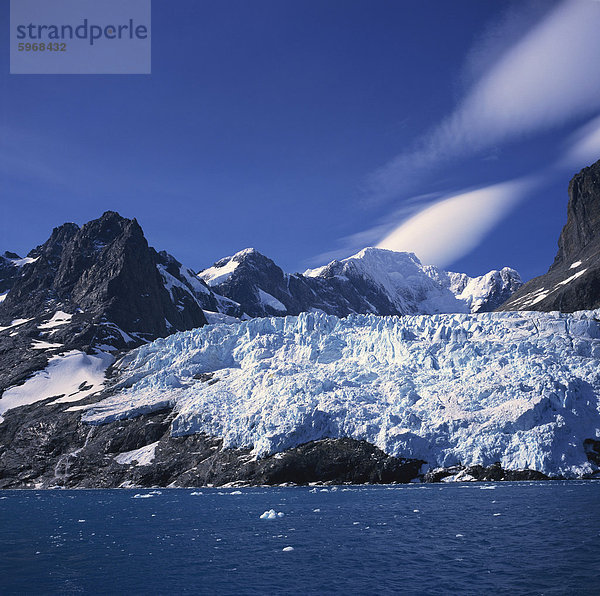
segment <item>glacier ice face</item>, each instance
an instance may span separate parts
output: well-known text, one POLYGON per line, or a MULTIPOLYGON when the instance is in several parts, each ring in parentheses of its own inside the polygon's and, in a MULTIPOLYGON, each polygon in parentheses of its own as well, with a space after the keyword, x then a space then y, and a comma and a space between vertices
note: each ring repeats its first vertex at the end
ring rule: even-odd
POLYGON ((98 424, 155 410, 169 404, 176 408, 171 432, 176 436, 201 432, 224 438, 224 447, 252 446, 257 455, 279 452, 309 441, 329 437, 349 437, 367 440, 391 455, 420 458, 435 466, 491 464, 499 460, 505 469, 531 468, 552 475, 578 476, 593 471, 584 451, 583 440, 600 436, 600 311, 585 311, 574 314, 519 312, 392 317, 356 315, 343 319, 318 313, 304 313, 296 317, 254 319, 235 325, 219 324, 177 334, 137 348, 116 365, 120 375, 115 394, 90 407, 83 415, 84 422, 98 424))

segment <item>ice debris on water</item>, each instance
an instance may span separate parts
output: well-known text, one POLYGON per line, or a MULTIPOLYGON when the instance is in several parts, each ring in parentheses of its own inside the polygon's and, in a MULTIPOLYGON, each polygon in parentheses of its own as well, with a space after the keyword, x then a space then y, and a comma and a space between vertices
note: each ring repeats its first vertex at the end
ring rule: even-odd
POLYGON ((290 546, 287 546, 282 549, 283 552, 290 552, 295 550, 294 547, 290 546))
POLYGON ((285 514, 282 512, 277 512, 273 509, 266 511, 260 516, 260 520, 261 519, 273 520, 279 518, 284 517, 285 514))
POLYGON ((154 490, 147 493, 140 493, 136 494, 131 498, 150 498, 154 496, 160 495, 163 493, 162 492, 158 490, 154 490))

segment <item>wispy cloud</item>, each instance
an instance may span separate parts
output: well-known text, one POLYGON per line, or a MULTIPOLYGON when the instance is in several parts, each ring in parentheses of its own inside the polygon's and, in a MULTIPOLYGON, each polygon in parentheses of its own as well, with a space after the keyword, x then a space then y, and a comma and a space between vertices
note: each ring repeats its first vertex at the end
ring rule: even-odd
POLYGON ((382 238, 390 234, 397 226, 397 222, 411 217, 421 210, 424 205, 438 200, 442 197, 442 193, 428 193, 414 196, 404 201, 393 213, 370 228, 341 238, 338 243, 340 247, 330 251, 324 252, 306 260, 306 264, 311 266, 322 265, 336 259, 342 259, 366 247, 377 245, 382 238))
MULTIPOLYGON (((600 61, 596 59, 600 54, 600 2, 593 0, 566 0, 549 12, 538 24, 502 53, 473 84, 453 113, 427 133, 412 150, 401 153, 373 175, 371 187, 373 194, 380 198, 396 197, 407 190, 426 170, 454 159, 558 125, 600 109, 600 61)), ((494 50, 497 54, 497 39, 502 37, 501 32, 496 32, 494 50)), ((485 51, 479 48, 479 55, 485 51)))
POLYGON ((580 168, 590 163, 600 159, 600 117, 596 117, 589 122, 574 133, 569 140, 566 153, 560 165, 568 169, 580 168))
POLYGON ((414 252, 423 263, 445 267, 473 249, 483 240, 485 236, 526 194, 536 184, 536 179, 532 177, 502 183, 474 190, 469 190, 443 198, 421 211, 401 224, 378 243, 378 247, 398 251, 414 252))

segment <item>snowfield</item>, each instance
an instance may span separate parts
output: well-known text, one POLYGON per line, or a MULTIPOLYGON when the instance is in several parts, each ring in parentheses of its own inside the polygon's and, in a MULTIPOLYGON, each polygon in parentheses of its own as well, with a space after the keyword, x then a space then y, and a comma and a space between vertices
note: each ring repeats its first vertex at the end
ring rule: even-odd
MULTIPOLYGON (((0 401, 0 423, 4 422, 2 414, 11 409, 30 404, 52 397, 57 398, 51 403, 66 403, 80 401, 86 397, 102 390, 107 368, 114 362, 114 358, 109 354, 99 352, 93 355, 89 355, 77 350, 72 351, 51 357, 46 368, 36 373, 21 385, 9 388, 2 395, 0 401)), ((33 349, 45 349, 52 344, 34 346, 33 349)), ((47 344, 41 341, 37 344, 47 344)))
POLYGON ((177 334, 137 348, 116 364, 121 376, 115 394, 85 410, 82 420, 93 425, 130 417, 173 405, 176 412, 171 432, 176 436, 201 432, 224 438, 225 447, 252 446, 257 456, 279 452, 312 440, 328 437, 351 437, 371 442, 390 454, 424 459, 431 467, 500 463, 505 469, 534 469, 550 475, 578 476, 594 471, 584 452, 583 440, 600 438, 600 311, 585 311, 572 314, 521 312, 392 317, 357 315, 342 319, 318 313, 306 313, 293 317, 255 319, 235 325, 219 324, 177 334))

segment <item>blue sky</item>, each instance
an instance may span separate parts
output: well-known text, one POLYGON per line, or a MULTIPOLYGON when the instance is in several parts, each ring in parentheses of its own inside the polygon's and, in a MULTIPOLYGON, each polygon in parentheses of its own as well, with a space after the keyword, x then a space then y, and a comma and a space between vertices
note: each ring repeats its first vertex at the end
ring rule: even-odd
MULTIPOLYGON (((367 245, 414 250, 423 260, 474 275, 507 265, 517 268, 526 279, 544 272, 554 259, 557 238, 566 217, 567 184, 574 173, 600 157, 600 38, 600 3, 595 0, 546 1, 416 0, 272 0, 209 2, 201 0, 152 0, 152 75, 10 75, 8 50, 0 54, 0 249, 24 253, 47 238, 52 227, 69 220, 82 224, 110 208, 140 221, 151 244, 196 269, 251 245, 291 272, 350 255, 367 245)), ((0 7, 1 28, 8 32, 8 2, 0 7)))

